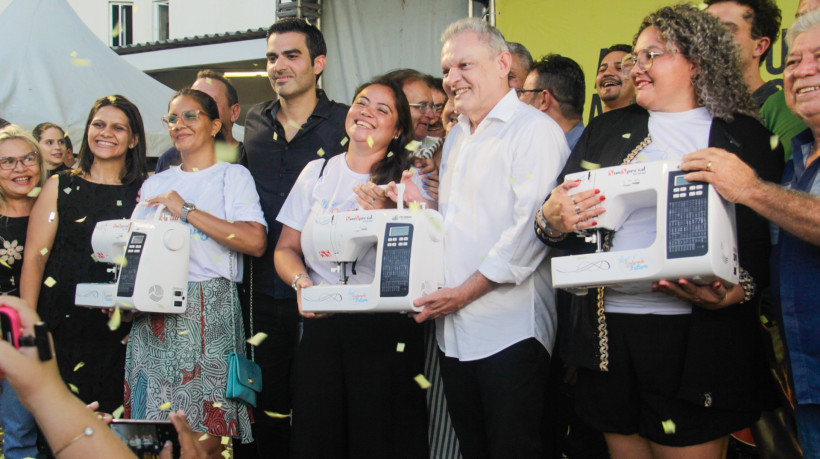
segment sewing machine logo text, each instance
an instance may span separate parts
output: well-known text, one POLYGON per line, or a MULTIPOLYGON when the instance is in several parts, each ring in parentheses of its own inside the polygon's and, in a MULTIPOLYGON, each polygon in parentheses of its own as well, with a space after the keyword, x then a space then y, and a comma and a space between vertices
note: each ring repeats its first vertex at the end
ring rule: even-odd
POLYGON ((320 257, 325 258, 329 257, 331 256, 331 252, 327 250, 321 250, 323 251, 319 251, 319 253, 320 257))
POLYGON ((629 272, 635 272, 644 270, 648 269, 649 265, 643 257, 635 256, 628 256, 624 257, 619 257, 619 263, 629 272))
POLYGON ((357 304, 364 304, 368 302, 367 292, 363 291, 350 291, 349 294, 352 303, 357 304))
POLYGON ((610 176, 627 175, 631 176, 644 175, 646 174, 646 166, 642 166, 633 168, 629 167, 625 167, 618 169, 613 169, 608 171, 606 175, 610 176))
POLYGON ((373 215, 371 214, 365 214, 365 215, 356 213, 358 214, 344 216, 345 217, 345 221, 355 221, 364 223, 368 223, 373 221, 373 215))

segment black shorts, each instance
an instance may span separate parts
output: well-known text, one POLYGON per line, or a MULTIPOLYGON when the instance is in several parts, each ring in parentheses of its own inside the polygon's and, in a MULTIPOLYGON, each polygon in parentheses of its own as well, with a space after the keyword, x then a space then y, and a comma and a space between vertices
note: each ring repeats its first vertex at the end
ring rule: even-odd
POLYGON ((609 356, 609 372, 580 369, 576 397, 576 406, 579 416, 602 432, 628 435, 637 434, 659 444, 669 446, 689 446, 708 442, 749 426, 757 420, 759 413, 733 411, 700 406, 677 397, 682 376, 690 319, 690 315, 644 315, 607 313, 609 356))

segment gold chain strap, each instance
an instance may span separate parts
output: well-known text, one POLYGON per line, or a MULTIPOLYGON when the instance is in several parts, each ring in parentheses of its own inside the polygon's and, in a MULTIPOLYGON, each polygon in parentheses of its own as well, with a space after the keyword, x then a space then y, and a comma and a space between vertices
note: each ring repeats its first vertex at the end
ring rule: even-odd
MULTIPOLYGON (((608 355, 608 333, 605 315, 604 298, 605 287, 597 287, 597 306, 596 310, 600 359, 599 368, 602 371, 608 371, 609 360, 608 355)), ((640 151, 646 148, 652 142, 651 135, 648 134, 625 158, 622 163, 624 165, 631 163, 640 151)), ((611 250, 612 232, 606 232, 602 245, 605 252, 611 250)))

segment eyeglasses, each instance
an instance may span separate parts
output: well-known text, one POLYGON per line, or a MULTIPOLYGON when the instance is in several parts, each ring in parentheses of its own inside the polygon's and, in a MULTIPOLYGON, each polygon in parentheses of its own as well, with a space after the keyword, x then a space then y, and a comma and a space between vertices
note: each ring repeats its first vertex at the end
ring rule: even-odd
POLYGON ((7 170, 14 170, 19 162, 25 167, 29 167, 34 166, 37 162, 38 155, 34 152, 32 152, 20 157, 0 157, 0 169, 7 170))
POLYGON ((196 121, 202 110, 196 109, 188 110, 182 112, 181 116, 174 114, 170 114, 162 117, 161 120, 166 129, 170 129, 176 126, 181 121, 185 126, 189 126, 193 125, 196 121))
POLYGON ((443 109, 446 103, 441 103, 439 104, 435 104, 434 106, 434 110, 436 114, 442 113, 443 111, 443 109))
POLYGON ((410 107, 413 107, 418 109, 423 113, 427 113, 428 111, 432 111, 433 113, 437 113, 436 105, 430 102, 422 102, 414 104, 409 104, 410 107))
POLYGON ((632 54, 628 54, 623 57, 621 63, 621 70, 624 76, 629 76, 634 67, 639 64, 644 71, 649 71, 653 64, 654 58, 664 55, 666 52, 654 51, 644 49, 632 54))
POLYGON ((517 96, 520 98, 523 94, 531 92, 537 93, 545 90, 547 89, 542 88, 540 89, 516 89, 517 96))

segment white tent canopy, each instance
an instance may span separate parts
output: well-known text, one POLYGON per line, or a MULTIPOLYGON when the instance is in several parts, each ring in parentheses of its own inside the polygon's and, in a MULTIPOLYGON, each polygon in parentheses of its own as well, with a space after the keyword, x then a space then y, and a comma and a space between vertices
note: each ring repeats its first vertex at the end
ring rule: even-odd
POLYGON ((136 104, 143 117, 149 156, 157 156, 171 145, 169 135, 160 122, 160 117, 167 113, 167 106, 173 90, 155 80, 122 59, 92 33, 65 0, 15 0, 0 16, 0 42, 5 43, 0 50, 0 60, 3 64, 3 71, 0 75, 0 117, 18 125, 30 132, 37 124, 48 121, 55 123, 67 130, 77 152, 80 146, 87 116, 95 100, 103 96, 121 94, 136 104))

